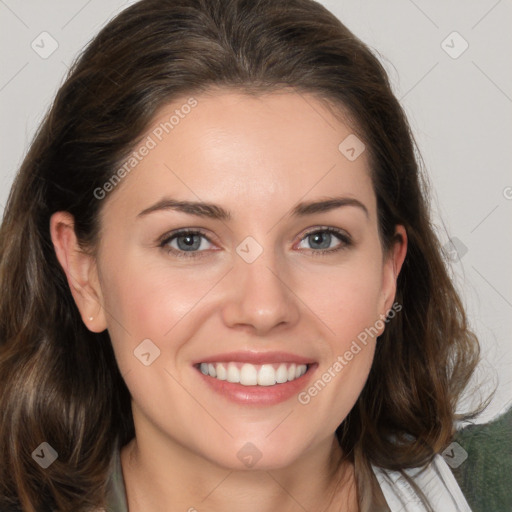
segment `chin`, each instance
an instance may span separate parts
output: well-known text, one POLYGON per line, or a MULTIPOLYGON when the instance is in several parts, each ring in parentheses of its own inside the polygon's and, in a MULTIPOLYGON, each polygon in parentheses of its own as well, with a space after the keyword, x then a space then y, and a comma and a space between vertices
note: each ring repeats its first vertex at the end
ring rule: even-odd
POLYGON ((227 440, 224 444, 216 444, 217 449, 212 454, 211 445, 209 450, 200 453, 204 458, 208 459, 213 463, 227 470, 239 471, 242 470, 260 470, 265 471, 282 469, 291 465, 299 459, 306 452, 306 447, 293 442, 289 438, 288 442, 283 442, 281 438, 271 439, 272 433, 268 438, 261 434, 258 436, 252 436, 239 437, 227 440))

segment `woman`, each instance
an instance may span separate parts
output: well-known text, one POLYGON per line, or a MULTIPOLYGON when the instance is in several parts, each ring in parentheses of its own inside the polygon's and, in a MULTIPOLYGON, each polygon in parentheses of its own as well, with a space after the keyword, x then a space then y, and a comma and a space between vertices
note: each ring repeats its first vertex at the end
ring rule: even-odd
POLYGON ((407 121, 377 58, 327 10, 311 0, 143 0, 123 11, 100 32, 71 69, 14 182, 1 229, 1 447, 4 458, 0 464, 1 510, 228 510, 470 510, 440 454, 454 434, 455 406, 478 361, 478 342, 467 326, 463 306, 448 276, 438 240, 431 227, 426 194, 407 121))

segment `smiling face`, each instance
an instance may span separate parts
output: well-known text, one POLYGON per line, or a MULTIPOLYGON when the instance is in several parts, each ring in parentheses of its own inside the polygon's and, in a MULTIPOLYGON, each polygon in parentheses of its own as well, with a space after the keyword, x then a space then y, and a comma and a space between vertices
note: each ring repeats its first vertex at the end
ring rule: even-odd
POLYGON ((108 328, 120 369, 131 393, 138 444, 156 450, 165 443, 225 467, 244 468, 252 455, 259 468, 284 467, 333 439, 334 432, 352 408, 368 377, 376 342, 371 336, 355 350, 353 341, 366 329, 383 326, 381 319, 393 303, 396 275, 404 255, 404 243, 388 258, 383 255, 378 232, 376 204, 366 153, 349 160, 337 147, 353 132, 312 96, 283 92, 254 97, 229 91, 197 95, 195 108, 180 109, 188 100, 177 101, 161 110, 137 150, 140 160, 106 200, 101 213, 102 232, 97 255, 97 288, 104 310, 95 316, 95 330, 108 328), (161 126, 179 109, 181 116, 166 133, 161 126), (353 358, 343 356, 352 349, 353 358))

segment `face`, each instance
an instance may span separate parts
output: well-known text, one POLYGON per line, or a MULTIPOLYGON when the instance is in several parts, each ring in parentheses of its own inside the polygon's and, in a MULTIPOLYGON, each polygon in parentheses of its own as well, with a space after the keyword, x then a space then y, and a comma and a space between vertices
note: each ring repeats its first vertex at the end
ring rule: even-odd
POLYGON ((96 259, 97 289, 104 309, 100 312, 111 337, 118 364, 132 396, 137 437, 156 439, 227 468, 245 468, 251 455, 261 468, 281 468, 304 456, 329 439, 352 408, 368 377, 375 349, 375 333, 383 330, 382 318, 393 304, 397 268, 403 258, 399 250, 384 256, 379 238, 375 197, 364 150, 357 158, 338 147, 353 132, 316 98, 291 92, 275 93, 254 97, 225 90, 196 96, 194 101, 176 101, 161 110, 136 150, 137 161, 104 200, 101 216, 102 231, 96 259))

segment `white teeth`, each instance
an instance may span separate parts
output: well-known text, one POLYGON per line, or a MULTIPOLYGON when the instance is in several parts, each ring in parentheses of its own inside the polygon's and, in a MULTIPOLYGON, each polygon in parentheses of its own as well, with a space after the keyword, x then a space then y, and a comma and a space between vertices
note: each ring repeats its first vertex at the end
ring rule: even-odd
POLYGON ((288 372, 287 368, 285 364, 281 364, 278 369, 276 373, 276 382, 279 383, 284 383, 288 381, 288 372))
POLYGON ((269 364, 265 364, 261 366, 261 367, 258 373, 257 380, 257 384, 261 386, 271 386, 276 384, 276 372, 273 367, 269 364))
POLYGON ((288 369, 288 381, 293 380, 294 380, 296 372, 296 366, 295 364, 291 364, 288 369))
POLYGON ((249 364, 244 364, 240 371, 240 383, 245 386, 254 385, 258 384, 258 374, 257 369, 253 365, 249 364))
POLYGON ((220 380, 226 380, 227 378, 227 372, 225 366, 222 364, 220 363, 216 365, 216 374, 217 372, 216 378, 220 380))
POLYGON ((240 372, 235 364, 231 363, 229 363, 227 371, 227 381, 233 383, 239 383, 240 381, 240 372))
POLYGON ((200 370, 203 374, 221 380, 226 380, 232 383, 239 383, 245 386, 271 386, 284 383, 295 380, 305 374, 307 370, 307 365, 303 364, 299 365, 282 363, 276 369, 274 364, 269 364, 255 365, 248 363, 243 363, 240 368, 235 362, 228 363, 200 363, 200 370))

